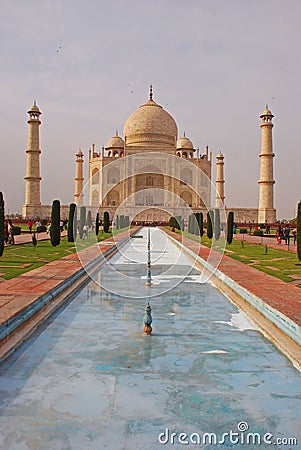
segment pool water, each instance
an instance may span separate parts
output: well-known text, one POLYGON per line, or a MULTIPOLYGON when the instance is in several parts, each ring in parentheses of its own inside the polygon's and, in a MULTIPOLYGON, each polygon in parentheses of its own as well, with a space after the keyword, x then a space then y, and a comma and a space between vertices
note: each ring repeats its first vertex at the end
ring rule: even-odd
POLYGON ((292 365, 256 328, 237 308, 209 283, 200 284, 200 274, 159 229, 151 229, 153 287, 145 287, 147 229, 142 229, 143 239, 132 239, 126 247, 102 268, 87 285, 78 292, 24 344, 0 365, 0 449, 101 449, 120 450, 174 448, 202 448, 206 449, 251 448, 301 449, 301 375, 292 365), (152 306, 153 333, 150 337, 143 334, 143 314, 148 300, 152 306), (261 440, 261 445, 243 443, 249 433, 257 433, 261 440), (296 438, 297 445, 281 445, 276 439, 296 438), (205 433, 213 433, 202 443, 194 444, 198 438, 202 440, 205 433), (267 438, 272 444, 262 441, 267 432, 274 436, 267 438), (188 439, 192 441, 188 445, 180 442, 188 439))

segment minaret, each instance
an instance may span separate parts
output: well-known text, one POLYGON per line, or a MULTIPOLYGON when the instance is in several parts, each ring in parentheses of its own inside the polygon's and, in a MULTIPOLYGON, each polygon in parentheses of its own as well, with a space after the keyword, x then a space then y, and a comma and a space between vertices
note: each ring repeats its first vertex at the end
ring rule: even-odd
POLYGON ((41 204, 40 195, 40 183, 41 179, 40 172, 40 162, 39 160, 41 152, 39 148, 39 127, 41 123, 40 118, 41 113, 34 100, 34 104, 28 112, 29 116, 28 124, 29 126, 28 136, 27 161, 26 175, 24 179, 26 183, 25 198, 25 204, 23 205, 22 212, 23 217, 28 217, 36 215, 40 216, 39 208, 41 204))
POLYGON ((272 139, 272 131, 273 125, 272 121, 273 115, 266 104, 266 108, 260 116, 262 121, 260 127, 262 131, 260 161, 260 168, 259 193, 258 222, 263 224, 274 223, 276 220, 276 211, 274 208, 274 184, 275 182, 273 178, 273 156, 274 158, 272 139))
POLYGON ((224 182, 225 184, 224 175, 224 157, 223 155, 220 151, 216 158, 216 208, 220 208, 218 209, 224 208, 224 201, 225 197, 224 192, 224 182))
POLYGON ((83 159, 84 155, 80 149, 76 155, 77 159, 76 160, 76 166, 75 185, 74 202, 76 203, 79 208, 83 205, 83 195, 84 197, 83 190, 83 184, 84 180, 83 173, 83 163, 84 163, 83 159))

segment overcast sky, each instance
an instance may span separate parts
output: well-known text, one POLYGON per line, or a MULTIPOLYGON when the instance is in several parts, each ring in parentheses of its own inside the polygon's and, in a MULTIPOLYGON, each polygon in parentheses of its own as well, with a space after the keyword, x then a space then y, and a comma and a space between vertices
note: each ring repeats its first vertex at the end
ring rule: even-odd
POLYGON ((0 188, 4 193, 8 212, 20 212, 24 202, 27 137, 27 111, 35 99, 42 112, 40 129, 41 145, 42 204, 49 204, 57 197, 65 204, 73 202, 75 167, 75 154, 80 146, 87 162, 87 151, 94 140, 98 151, 118 129, 122 136, 125 119, 148 98, 149 83, 153 84, 154 100, 165 108, 176 120, 180 136, 185 131, 195 146, 203 150, 208 143, 215 157, 220 149, 225 155, 225 183, 226 206, 258 207, 258 190, 260 139, 259 116, 267 103, 275 116, 273 132, 274 144, 275 203, 278 218, 292 218, 301 195, 300 170, 301 166, 300 133, 301 33, 300 28, 301 4, 299 0, 96 0, 15 0, 7 3, 1 0, 0 35, 1 143, 0 188))

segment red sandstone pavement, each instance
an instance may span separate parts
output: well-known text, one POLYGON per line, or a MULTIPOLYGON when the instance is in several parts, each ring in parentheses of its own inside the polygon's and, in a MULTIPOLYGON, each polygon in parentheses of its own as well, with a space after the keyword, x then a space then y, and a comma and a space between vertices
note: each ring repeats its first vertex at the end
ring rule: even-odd
MULTIPOLYGON (((21 234, 14 237, 15 242, 15 246, 17 244, 23 244, 32 242, 32 235, 29 233, 21 233, 21 234)), ((35 233, 36 239, 39 240, 47 240, 51 238, 47 232, 43 232, 41 233, 35 233)), ((67 231, 63 231, 61 234, 61 238, 62 237, 67 235, 67 231)))
MULTIPOLYGON (((29 305, 39 298, 39 297, 58 285, 67 278, 71 276, 83 267, 111 248, 114 242, 118 242, 122 239, 127 236, 128 232, 124 232, 115 236, 78 252, 49 263, 39 268, 33 270, 7 281, 0 283, 0 324, 22 311, 29 305)), ((130 230, 132 235, 134 230, 130 230)))
POLYGON ((282 240, 281 244, 278 245, 276 240, 276 236, 262 236, 264 237, 250 235, 248 234, 237 234, 233 236, 235 240, 245 241, 253 244, 257 244, 266 245, 270 248, 278 249, 286 251, 295 252, 296 252, 297 248, 293 243, 293 238, 290 239, 290 245, 288 246, 286 245, 284 240, 282 240))
MULTIPOLYGON (((218 268, 220 270, 232 279, 238 284, 260 298, 269 305, 284 314, 300 326, 301 326, 301 289, 293 285, 291 285, 277 278, 264 273, 254 268, 233 259, 224 254, 218 268)), ((207 261, 211 249, 203 246, 201 248, 198 243, 186 237, 183 238, 178 234, 165 229, 163 229, 175 239, 182 243, 192 251, 207 261)))

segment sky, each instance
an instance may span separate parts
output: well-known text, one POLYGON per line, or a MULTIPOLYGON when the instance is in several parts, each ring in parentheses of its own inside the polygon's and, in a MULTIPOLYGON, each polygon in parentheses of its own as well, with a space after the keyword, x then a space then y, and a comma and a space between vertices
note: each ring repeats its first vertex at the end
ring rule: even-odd
POLYGON ((0 96, 2 104, 0 126, 1 143, 0 188, 4 193, 7 213, 19 213, 24 202, 27 139, 28 133, 27 112, 35 99, 42 112, 40 132, 41 164, 41 198, 44 205, 57 198, 65 205, 73 201, 76 151, 81 147, 87 163, 88 149, 94 141, 98 151, 114 135, 117 128, 123 136, 123 125, 128 116, 148 99, 149 84, 153 84, 154 100, 168 111, 176 120, 180 137, 184 132, 202 152, 208 144, 214 159, 220 150, 225 156, 225 202, 227 207, 258 207, 259 158, 261 133, 259 117, 267 104, 275 116, 273 134, 274 151, 275 205, 278 219, 294 217, 297 203, 301 198, 300 174, 301 160, 300 142, 301 4, 300 0, 151 0, 33 0, 1 1, 0 24, 0 96))

